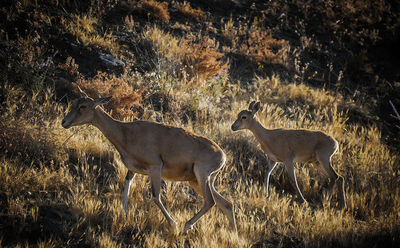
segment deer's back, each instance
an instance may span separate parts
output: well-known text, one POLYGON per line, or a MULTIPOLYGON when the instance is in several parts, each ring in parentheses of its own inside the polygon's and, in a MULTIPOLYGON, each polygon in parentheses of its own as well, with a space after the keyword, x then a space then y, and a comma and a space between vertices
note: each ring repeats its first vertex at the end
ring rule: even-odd
POLYGON ((295 161, 302 162, 309 161, 315 159, 315 154, 318 150, 328 154, 334 154, 338 147, 337 141, 331 136, 323 132, 319 131, 304 130, 288 129, 275 129, 268 132, 269 139, 269 143, 265 147, 266 152, 274 155, 278 160, 290 157, 294 157, 295 161))
POLYGON ((139 154, 157 153, 166 165, 186 164, 204 162, 208 162, 215 163, 225 161, 225 155, 221 148, 213 141, 203 136, 194 133, 188 130, 175 126, 159 123, 147 121, 136 121, 126 125, 126 136, 132 138, 126 142, 129 144, 129 152, 136 156, 139 154), (129 133, 133 134, 135 135, 129 135, 129 133))

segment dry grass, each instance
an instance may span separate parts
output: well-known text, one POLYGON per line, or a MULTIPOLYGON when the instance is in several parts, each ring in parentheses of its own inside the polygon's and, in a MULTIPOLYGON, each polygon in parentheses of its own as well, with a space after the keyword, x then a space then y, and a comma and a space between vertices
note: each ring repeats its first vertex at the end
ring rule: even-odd
POLYGON ((150 43, 153 54, 153 58, 149 58, 147 63, 152 64, 158 74, 164 72, 167 74, 180 77, 184 79, 187 78, 188 81, 202 79, 207 79, 213 76, 224 74, 229 68, 229 61, 224 62, 220 59, 225 55, 222 53, 217 51, 219 47, 219 43, 215 40, 207 36, 203 37, 201 36, 195 37, 190 41, 183 39, 178 39, 169 34, 164 32, 156 27, 148 29, 144 36, 144 40, 150 43))
POLYGON ((200 8, 196 9, 192 8, 189 2, 184 1, 183 3, 175 2, 174 1, 173 6, 179 10, 182 14, 196 21, 198 21, 205 18, 206 14, 200 8))
POLYGON ((160 2, 153 0, 143 0, 139 1, 137 6, 140 8, 142 8, 146 11, 151 15, 166 22, 169 22, 170 16, 168 10, 168 5, 170 5, 166 2, 160 2))
MULTIPOLYGON (((313 4, 296 1, 290 4, 279 1, 269 1, 263 12, 257 12, 257 5, 248 9, 258 14, 257 18, 224 17, 224 22, 201 23, 209 14, 193 7, 195 2, 172 3, 172 7, 180 11, 168 12, 167 2, 138 1, 131 5, 145 10, 150 16, 163 20, 149 24, 149 17, 142 19, 130 10, 121 10, 117 2, 92 0, 86 5, 81 1, 17 1, 9 8, 0 8, 5 24, 0 25, 2 82, 0 92, 0 247, 9 247, 265 247, 396 247, 400 242, 400 159, 398 151, 387 144, 379 125, 370 121, 361 111, 374 115, 366 106, 374 106, 370 102, 327 87, 311 87, 306 81, 323 74, 327 83, 328 74, 334 74, 339 63, 332 58, 332 69, 313 66, 304 60, 309 56, 324 60, 330 53, 325 51, 328 47, 306 32, 306 23, 315 20, 316 15, 323 21, 307 27, 316 28, 324 33, 336 32, 337 42, 332 45, 338 53, 350 47, 355 49, 355 42, 374 43, 376 31, 363 29, 362 23, 373 25, 383 32, 394 32, 399 22, 384 2, 343 1, 334 6, 329 2, 313 4), (60 122, 70 107, 65 100, 75 98, 66 82, 74 81, 92 97, 113 95, 113 100, 105 107, 118 119, 132 120, 134 116, 184 127, 214 140, 227 153, 227 163, 216 182, 217 191, 234 203, 238 232, 231 233, 226 216, 216 207, 203 216, 186 237, 171 231, 161 212, 151 199, 151 191, 147 177, 138 175, 132 183, 127 215, 122 208, 122 194, 127 170, 112 145, 95 127, 86 126, 63 129, 60 122), (333 135, 340 142, 340 149, 333 159, 333 166, 346 180, 348 210, 340 210, 336 188, 330 201, 323 201, 327 180, 312 165, 298 164, 296 172, 300 187, 309 204, 299 205, 283 167, 278 165, 271 178, 270 197, 265 199, 264 172, 268 161, 251 132, 232 132, 230 127, 236 116, 252 100, 260 100, 264 106, 257 116, 267 128, 301 128, 321 130, 333 135), (80 72, 84 64, 77 64, 73 56, 56 44, 58 38, 90 49, 106 51, 125 59, 128 66, 121 71, 99 72, 89 79, 80 72), (236 64, 239 56, 257 67, 253 69, 256 75, 240 83, 230 76, 233 69, 238 73, 248 73, 236 64), (168 22, 177 13, 187 13, 197 24, 179 23, 188 29, 172 29, 168 22), (281 29, 288 30, 297 29, 298 46, 279 37, 281 29), (393 16, 392 20, 381 19, 383 14, 393 16), (219 30, 213 33, 208 30, 211 26, 219 30), (30 27, 29 31, 23 33, 21 27, 30 27), (15 23, 19 30, 7 27, 15 23), (76 11, 80 4, 86 11, 76 11), (271 70, 266 77, 261 72, 271 70), (53 17, 51 10, 60 14, 53 17), (55 41, 49 42, 50 33, 55 41)), ((201 208, 203 200, 186 183, 164 182, 162 188, 162 202, 181 228, 201 208)), ((336 83, 348 88, 349 72, 365 73, 369 65, 360 49, 340 69, 342 73, 336 83)))
MULTIPOLYGON (((355 246, 363 244, 372 236, 395 238, 394 234, 398 232, 400 206, 399 189, 399 158, 391 155, 388 149, 381 142, 380 132, 375 128, 348 127, 334 104, 318 107, 322 109, 332 108, 328 111, 315 110, 319 115, 312 114, 309 109, 299 109, 296 118, 286 114, 275 104, 267 104, 259 115, 262 122, 268 127, 282 126, 287 127, 304 127, 326 131, 336 137, 341 145, 339 154, 334 156, 334 166, 347 180, 346 186, 349 211, 342 211, 335 205, 339 202, 336 193, 330 202, 323 202, 320 192, 325 184, 325 178, 310 166, 298 167, 297 173, 300 186, 311 205, 299 205, 292 198, 294 192, 280 167, 273 175, 270 199, 266 199, 263 184, 263 172, 267 162, 256 142, 249 133, 232 134, 229 128, 235 114, 248 105, 247 100, 237 101, 230 111, 224 111, 222 116, 212 113, 216 121, 209 122, 199 111, 196 123, 188 123, 186 127, 211 138, 221 145, 228 155, 227 165, 217 181, 217 189, 235 203, 238 233, 229 232, 228 220, 216 207, 202 218, 188 236, 182 236, 170 231, 160 211, 151 201, 147 177, 139 176, 133 182, 127 217, 120 206, 126 169, 110 144, 97 129, 84 127, 62 146, 63 141, 76 130, 63 130, 60 126, 61 112, 57 115, 50 112, 61 108, 48 99, 43 101, 48 110, 32 123, 35 130, 43 119, 49 118, 49 124, 41 129, 44 134, 51 130, 55 135, 50 143, 46 136, 47 145, 55 146, 60 155, 45 155, 54 161, 33 161, 31 165, 3 158, 1 162, 1 186, 3 194, 7 195, 7 220, 18 220, 22 225, 12 227, 13 234, 23 232, 24 228, 32 228, 48 221, 56 221, 65 234, 53 229, 53 234, 60 238, 40 239, 35 242, 58 245, 65 240, 77 244, 81 242, 103 247, 116 247, 128 245, 151 247, 180 246, 201 247, 205 245, 223 247, 241 247, 271 245, 275 246, 300 245, 305 247, 326 246, 355 246), (53 212, 61 216, 55 220, 48 220, 53 212)), ((200 208, 202 200, 190 188, 187 184, 166 182, 162 198, 166 207, 181 226, 200 208)), ((170 119, 171 124, 185 126, 181 121, 170 119)), ((27 118, 31 113, 22 111, 21 117, 27 118)), ((10 112, 6 120, 16 115, 10 112)), ((38 142, 27 139, 32 145, 38 142)), ((3 240, 9 243, 9 239, 3 236, 3 240)), ((11 95, 18 91, 10 91, 11 95)))
POLYGON ((251 28, 249 32, 247 41, 242 44, 238 51, 238 53, 249 57, 250 59, 258 64, 262 63, 267 64, 276 64, 283 63, 284 58, 284 54, 286 54, 288 49, 288 43, 284 40, 280 40, 273 38, 271 34, 267 31, 260 31, 256 28, 251 28))
POLYGON ((122 119, 129 117, 133 117, 137 115, 136 112, 141 105, 142 95, 144 89, 141 89, 139 85, 134 86, 134 81, 130 85, 123 76, 118 78, 110 76, 105 73, 99 73, 96 77, 91 80, 87 80, 82 78, 76 84, 83 90, 91 97, 96 100, 100 96, 112 96, 112 98, 107 106, 110 111, 114 117, 122 119))
POLYGON ((118 54, 120 47, 117 41, 113 36, 111 32, 104 32, 100 33, 97 27, 99 20, 97 17, 85 15, 81 16, 79 15, 75 15, 70 18, 66 18, 62 17, 60 23, 64 27, 65 31, 71 34, 75 38, 77 43, 83 45, 81 46, 90 47, 106 51, 114 55, 118 54))

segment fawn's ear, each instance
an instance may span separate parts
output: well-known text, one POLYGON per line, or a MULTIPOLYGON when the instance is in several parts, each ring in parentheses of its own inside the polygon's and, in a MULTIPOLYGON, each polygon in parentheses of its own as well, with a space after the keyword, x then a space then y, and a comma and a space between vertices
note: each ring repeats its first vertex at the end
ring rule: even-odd
POLYGON ((256 102, 258 103, 255 103, 253 112, 255 113, 259 111, 261 107, 261 103, 260 102, 256 102))
POLYGON ((256 111, 260 110, 261 106, 261 105, 260 101, 259 103, 258 101, 255 105, 254 103, 254 111, 258 112, 256 111))
POLYGON ((249 110, 252 112, 252 116, 254 117, 256 113, 260 110, 261 103, 259 102, 256 103, 254 100, 253 102, 251 102, 249 106, 249 110))
POLYGON ((257 102, 253 101, 252 101, 249 106, 249 110, 252 111, 253 111, 255 103, 257 102))
POLYGON ((111 95, 110 97, 100 98, 96 99, 95 102, 95 106, 104 104, 108 103, 108 102, 112 97, 111 95))

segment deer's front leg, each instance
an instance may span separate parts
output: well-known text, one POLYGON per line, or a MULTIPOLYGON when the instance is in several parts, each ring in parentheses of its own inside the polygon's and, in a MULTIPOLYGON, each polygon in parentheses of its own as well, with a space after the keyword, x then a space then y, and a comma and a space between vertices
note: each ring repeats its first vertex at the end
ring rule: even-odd
POLYGON ((153 166, 151 169, 150 167, 149 176, 151 184, 152 194, 152 198, 154 202, 161 210, 171 227, 175 230, 177 230, 177 224, 171 217, 165 208, 160 199, 161 181, 161 173, 162 165, 158 166, 153 166))
POLYGON ((125 211, 126 213, 127 211, 127 207, 130 190, 131 184, 136 174, 134 173, 135 172, 129 171, 128 172, 125 179, 124 186, 123 203, 123 207, 125 211))
POLYGON ((269 159, 268 159, 268 166, 266 171, 265 182, 266 197, 268 198, 269 196, 269 182, 272 171, 273 171, 277 164, 278 163, 273 161, 269 159))

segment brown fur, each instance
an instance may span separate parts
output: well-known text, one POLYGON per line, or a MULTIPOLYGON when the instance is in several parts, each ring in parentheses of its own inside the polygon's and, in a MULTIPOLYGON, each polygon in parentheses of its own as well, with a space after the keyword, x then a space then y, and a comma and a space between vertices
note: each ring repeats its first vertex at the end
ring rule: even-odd
POLYGON ((328 191, 327 198, 329 198, 335 183, 338 185, 343 208, 346 208, 344 185, 344 179, 336 173, 336 171, 332 168, 331 159, 338 149, 338 142, 332 136, 320 131, 284 129, 266 129, 257 119, 255 115, 260 108, 260 103, 252 102, 249 106, 249 110, 244 110, 239 113, 237 119, 232 126, 233 131, 243 129, 247 129, 251 131, 259 142, 263 150, 270 159, 275 162, 268 166, 265 180, 267 195, 268 197, 268 187, 270 175, 272 171, 275 167, 277 162, 283 162, 288 173, 289 178, 294 186, 301 201, 305 201, 297 183, 293 164, 296 162, 312 162, 323 174, 331 179, 331 183, 328 187, 328 191))
POLYGON ((70 111, 62 121, 62 125, 66 128, 87 123, 93 124, 103 133, 116 148, 121 155, 121 159, 128 169, 128 173, 126 177, 123 201, 123 206, 126 212, 131 182, 134 177, 135 173, 144 174, 149 176, 152 188, 153 200, 163 213, 170 225, 176 228, 176 224, 170 216, 161 202, 160 197, 161 178, 173 181, 187 181, 205 200, 203 207, 196 215, 185 224, 184 233, 186 234, 203 214, 204 214, 216 203, 221 210, 226 214, 231 224, 231 229, 236 230, 233 208, 233 204, 222 197, 215 189, 213 184, 218 173, 225 165, 226 157, 223 151, 216 143, 209 139, 184 129, 170 125, 147 121, 137 121, 128 123, 117 121, 110 116, 98 105, 106 103, 111 98, 100 98, 96 100, 87 97, 85 93, 81 91, 83 97, 74 102, 70 111))

